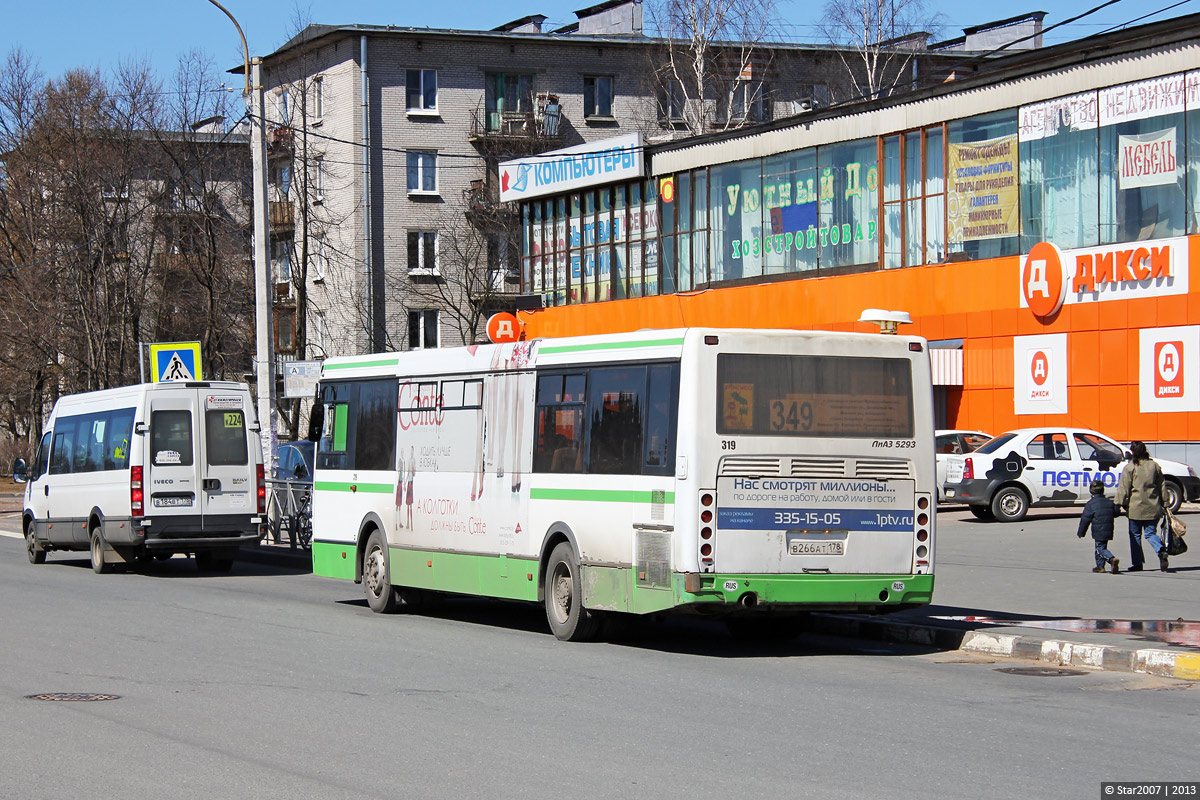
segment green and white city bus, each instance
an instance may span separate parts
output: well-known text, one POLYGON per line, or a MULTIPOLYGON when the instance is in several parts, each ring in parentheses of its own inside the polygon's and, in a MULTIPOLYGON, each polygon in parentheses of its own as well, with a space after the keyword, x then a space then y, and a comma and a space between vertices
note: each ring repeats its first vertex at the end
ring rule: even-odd
POLYGON ((313 511, 313 572, 363 583, 372 610, 386 613, 444 592, 544 603, 551 630, 562 640, 593 637, 605 612, 648 614, 670 611, 710 614, 749 628, 815 610, 881 612, 928 604, 933 590, 935 471, 931 378, 926 343, 917 337, 832 332, 698 328, 554 339, 330 359, 322 367, 313 511))

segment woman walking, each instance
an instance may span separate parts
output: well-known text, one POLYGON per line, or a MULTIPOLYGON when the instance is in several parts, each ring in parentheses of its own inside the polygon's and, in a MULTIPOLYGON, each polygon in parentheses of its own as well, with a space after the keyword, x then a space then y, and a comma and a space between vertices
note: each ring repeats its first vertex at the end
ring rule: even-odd
POLYGON ((1165 510, 1162 499, 1164 478, 1160 467, 1150 456, 1143 441, 1132 441, 1130 448, 1132 459, 1123 471, 1118 484, 1115 502, 1124 509, 1128 517, 1132 565, 1126 570, 1130 572, 1142 571, 1144 558, 1141 540, 1143 536, 1158 555, 1160 570, 1165 572, 1168 568, 1168 555, 1163 542, 1157 533, 1158 522, 1165 510))

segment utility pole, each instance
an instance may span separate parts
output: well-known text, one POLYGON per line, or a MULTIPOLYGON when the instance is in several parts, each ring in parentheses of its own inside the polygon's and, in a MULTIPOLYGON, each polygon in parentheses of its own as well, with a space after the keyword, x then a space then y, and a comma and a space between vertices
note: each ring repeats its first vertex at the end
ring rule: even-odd
POLYGON ((261 72, 261 58, 255 57, 251 63, 251 130, 255 287, 256 331, 256 371, 258 414, 259 423, 263 430, 264 464, 271 465, 277 442, 277 427, 274 398, 274 378, 268 285, 270 268, 268 248, 269 212, 266 167, 266 131, 264 93, 261 72))
POLYGON ((268 188, 266 170, 266 132, 264 90, 261 77, 261 58, 250 59, 247 42, 240 25, 231 13, 216 0, 208 1, 224 13, 236 27, 243 46, 245 86, 244 99, 249 108, 251 128, 254 262, 255 268, 256 351, 257 415, 264 445, 263 462, 269 471, 274 458, 277 441, 277 426, 274 397, 274 374, 272 352, 271 310, 268 289, 270 266, 268 249, 269 219, 268 188))

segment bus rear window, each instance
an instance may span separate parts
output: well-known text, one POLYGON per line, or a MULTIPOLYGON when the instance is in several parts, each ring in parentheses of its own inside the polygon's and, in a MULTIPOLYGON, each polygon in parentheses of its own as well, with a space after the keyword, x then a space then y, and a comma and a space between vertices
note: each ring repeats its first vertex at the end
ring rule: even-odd
POLYGON ((742 354, 718 354, 717 375, 717 433, 724 435, 751 435, 870 438, 911 438, 915 435, 911 365, 906 359, 829 356, 805 356, 742 354))
POLYGON ((208 409, 206 413, 206 442, 208 463, 213 466, 244 465, 248 463, 248 452, 244 412, 240 410, 230 409, 208 409))
POLYGON ((165 410, 152 412, 151 423, 152 461, 153 465, 189 466, 193 464, 192 420, 190 411, 184 410, 165 410))

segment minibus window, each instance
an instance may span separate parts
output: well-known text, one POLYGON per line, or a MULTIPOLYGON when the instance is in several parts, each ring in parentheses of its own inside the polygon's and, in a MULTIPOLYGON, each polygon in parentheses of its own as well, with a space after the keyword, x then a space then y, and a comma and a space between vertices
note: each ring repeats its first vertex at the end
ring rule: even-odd
POLYGON ((248 463, 248 452, 244 412, 239 409, 208 409, 206 413, 206 439, 208 464, 213 466, 230 465, 244 465, 248 463))
POLYGON ((151 439, 153 458, 152 465, 189 466, 193 464, 192 421, 190 411, 184 410, 153 411, 151 421, 151 439))

